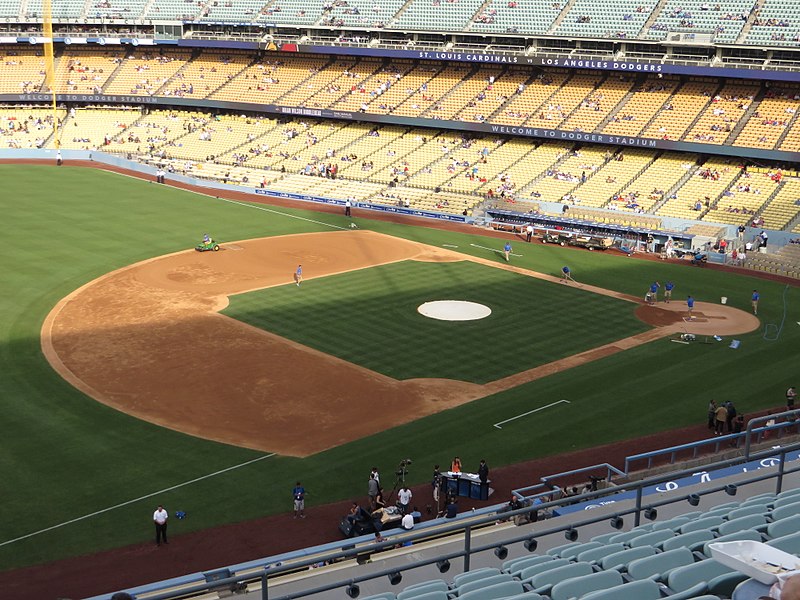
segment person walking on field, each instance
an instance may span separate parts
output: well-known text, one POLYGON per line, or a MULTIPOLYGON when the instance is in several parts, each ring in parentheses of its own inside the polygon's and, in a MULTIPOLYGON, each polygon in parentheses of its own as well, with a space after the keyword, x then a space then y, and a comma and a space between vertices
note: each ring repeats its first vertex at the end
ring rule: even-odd
POLYGON ((694 304, 695 302, 694 298, 691 295, 687 297, 687 302, 688 320, 692 320, 694 318, 692 313, 693 313, 694 304))
POLYGON ((298 265, 296 270, 294 274, 294 280, 297 286, 299 287, 302 281, 303 276, 302 273, 302 265, 298 265))
POLYGON ((304 509, 305 490, 300 481, 297 481, 295 486, 292 491, 294 507, 294 518, 305 518, 304 509))
POLYGON ((155 525, 156 535, 156 543, 159 547, 163 541, 164 544, 168 544, 167 535, 167 528, 168 512, 164 509, 162 505, 159 505, 153 515, 153 520, 155 525))
POLYGON ((529 244, 531 242, 534 229, 532 224, 528 224, 525 231, 526 231, 526 240, 529 244))
POLYGON ((674 288, 674 283, 670 281, 667 281, 664 286, 664 303, 670 303, 672 295, 672 292, 674 288))
POLYGON ((510 242, 506 241, 504 248, 504 256, 507 263, 510 259, 510 254, 512 250, 512 246, 511 246, 510 242))
POLYGON ((760 297, 760 295, 758 291, 754 289, 751 298, 751 303, 753 311, 753 314, 757 316, 758 312, 758 305, 760 297))

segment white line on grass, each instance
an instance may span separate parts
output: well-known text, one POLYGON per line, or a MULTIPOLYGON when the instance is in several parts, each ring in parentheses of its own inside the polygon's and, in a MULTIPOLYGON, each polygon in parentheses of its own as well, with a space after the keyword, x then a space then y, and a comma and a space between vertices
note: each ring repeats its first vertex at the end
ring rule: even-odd
POLYGON ((567 400, 563 399, 544 406, 540 407, 524 413, 499 422, 494 424, 493 426, 498 429, 502 429, 501 425, 517 419, 537 412, 562 403, 571 403, 567 400))
POLYGON ((443 247, 452 248, 458 248, 459 246, 451 244, 442 244, 443 247))
POLYGON ((161 490, 96 511, 37 531, 9 540, 0 543, 0 547, 38 535, 100 514, 164 493, 230 471, 243 467, 276 455, 276 453, 271 453, 234 466, 229 467, 161 490))
MULTIPOLYGON (((494 252, 499 253, 504 252, 500 249, 492 248, 479 245, 470 243, 470 246, 477 248, 488 250, 494 252)), ((514 256, 520 257, 523 255, 512 253, 509 255, 514 256)))
POLYGON ((263 211, 283 216, 288 218, 292 218, 309 222, 322 225, 341 230, 345 230, 349 227, 344 227, 333 224, 286 213, 255 204, 237 201, 221 197, 213 196, 210 194, 202 194, 230 203, 263 211))

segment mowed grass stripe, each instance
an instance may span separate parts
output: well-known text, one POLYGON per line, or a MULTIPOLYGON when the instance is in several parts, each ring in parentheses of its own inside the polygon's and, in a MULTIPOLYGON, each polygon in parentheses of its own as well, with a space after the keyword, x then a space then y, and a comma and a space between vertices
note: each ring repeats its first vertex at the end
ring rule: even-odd
POLYGON ((406 261, 303 282, 301 287, 290 285, 234 296, 224 314, 397 379, 426 378, 446 378, 478 383, 485 383, 646 330, 647 326, 633 316, 634 304, 467 261, 452 263, 433 263, 406 261), (440 321, 418 314, 418 305, 431 300, 466 300, 490 306, 492 314, 484 319, 465 322, 440 321))

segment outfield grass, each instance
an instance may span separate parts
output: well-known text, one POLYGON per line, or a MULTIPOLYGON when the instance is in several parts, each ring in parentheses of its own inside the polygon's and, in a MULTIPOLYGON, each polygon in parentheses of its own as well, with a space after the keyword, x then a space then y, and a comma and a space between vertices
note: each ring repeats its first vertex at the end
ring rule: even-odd
POLYGON ((637 304, 471 262, 439 263, 405 261, 304 282, 299 294, 294 284, 233 296, 224 314, 397 379, 426 378, 445 378, 478 383, 485 383, 638 333, 650 328, 633 315, 637 304), (425 301, 449 299, 466 300, 490 306, 492 313, 488 318, 466 322, 446 322, 422 316, 416 308, 425 301))
MULTIPOLYGON (((780 405, 787 385, 796 383, 800 312, 800 296, 795 288, 789 293, 787 323, 778 342, 766 342, 759 331, 743 336, 740 350, 730 350, 724 344, 691 346, 654 342, 302 460, 274 457, 15 542, 7 541, 259 457, 259 453, 205 441, 145 423, 97 403, 72 388, 51 370, 40 350, 39 332, 45 315, 64 295, 106 272, 143 259, 191 247, 205 231, 222 241, 329 229, 293 216, 346 226, 344 217, 287 209, 269 212, 84 168, 1 166, 0 173, 4 186, 0 206, 4 219, 4 247, 0 257, 0 363, 4 372, 0 405, 4 420, 0 472, 4 493, 0 533, 0 570, 151 540, 150 516, 157 501, 171 510, 187 510, 188 519, 171 524, 171 535, 288 510, 290 489, 298 477, 311 491, 309 506, 362 494, 371 465, 389 473, 401 458, 412 457, 411 484, 428 480, 429 466, 459 454, 469 468, 484 456, 492 467, 704 421, 708 397, 734 400, 743 412, 780 405), (499 432, 490 424, 557 399, 569 398, 572 403, 513 422, 499 432)), ((725 294, 733 305, 746 309, 754 286, 762 292, 760 314, 765 322, 781 322, 783 285, 735 275, 515 241, 516 265, 552 273, 568 263, 579 280, 642 296, 650 280, 671 278, 677 283, 676 298, 690 292, 700 300, 716 301, 725 294)), ((470 233, 453 233, 358 219, 361 227, 435 245, 456 245, 463 251, 490 258, 494 254, 468 245, 501 246, 502 242, 470 233)), ((498 348, 498 340, 486 340, 487 350, 498 348)), ((330 523, 330 538, 336 538, 335 523, 330 523)))

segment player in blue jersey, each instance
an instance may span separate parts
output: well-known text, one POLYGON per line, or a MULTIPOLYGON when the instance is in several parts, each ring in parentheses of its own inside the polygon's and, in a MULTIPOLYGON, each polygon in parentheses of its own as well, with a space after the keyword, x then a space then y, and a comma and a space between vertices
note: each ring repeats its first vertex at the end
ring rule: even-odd
POLYGON ((512 246, 511 246, 510 242, 506 241, 504 248, 504 256, 506 261, 508 262, 510 258, 510 254, 512 250, 512 246))
POLYGON ((757 315, 758 305, 760 297, 760 295, 758 291, 754 289, 751 298, 751 303, 754 315, 757 315))
POLYGON ((297 286, 299 287, 302 281, 303 276, 302 271, 302 265, 298 265, 296 270, 294 274, 294 280, 297 286))
POLYGON ((562 282, 564 283, 568 283, 568 281, 575 281, 572 277, 570 268, 568 266, 564 266, 561 270, 562 276, 562 282))
POLYGON ((666 281, 664 285, 664 303, 670 303, 672 295, 672 291, 674 287, 674 283, 670 281, 666 281))

